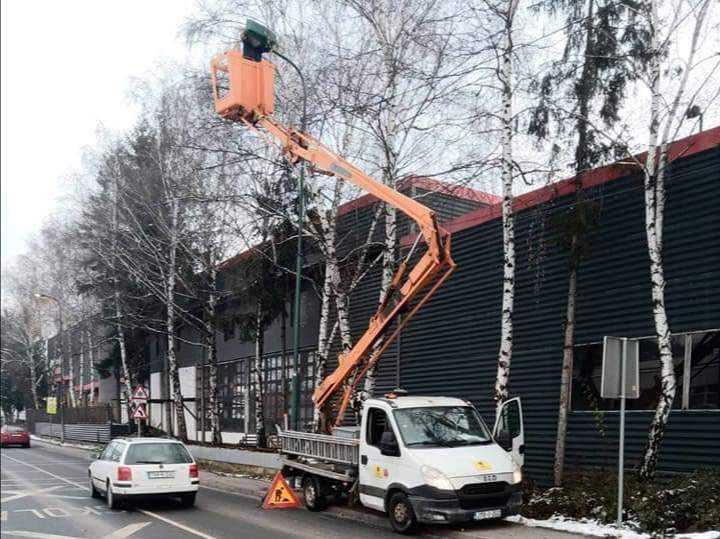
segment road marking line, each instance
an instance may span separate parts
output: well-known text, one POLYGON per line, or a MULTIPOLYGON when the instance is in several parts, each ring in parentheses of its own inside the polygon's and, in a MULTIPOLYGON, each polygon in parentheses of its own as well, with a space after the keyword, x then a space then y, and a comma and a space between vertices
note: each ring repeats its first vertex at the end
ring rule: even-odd
POLYGON ((212 536, 204 533, 174 521, 170 519, 149 511, 145 510, 138 510, 142 513, 172 525, 178 528, 203 538, 206 539, 216 539, 212 536))
MULTIPOLYGON (((139 509, 138 512, 150 516, 166 523, 195 535, 204 539, 216 539, 216 538, 175 521, 152 512, 143 509, 139 509)), ((89 487, 81 485, 33 465, 5 455, 5 457, 13 461, 45 473, 50 476, 65 482, 65 483, 73 485, 89 490, 89 487)))
POLYGON ((4 503, 12 501, 23 498, 29 496, 42 495, 42 493, 63 488, 63 485, 58 485, 32 491, 24 490, 20 491, 10 490, 5 492, 11 492, 16 494, 0 499, 0 503, 4 503))
POLYGON ((126 538, 138 531, 151 524, 150 522, 142 522, 140 523, 134 523, 117 530, 110 534, 104 537, 104 539, 122 539, 126 538))
POLYGON ((77 537, 61 535, 41 533, 40 532, 24 531, 17 530, 7 531, 2 530, 2 535, 8 535, 12 536, 39 539, 82 539, 77 537))

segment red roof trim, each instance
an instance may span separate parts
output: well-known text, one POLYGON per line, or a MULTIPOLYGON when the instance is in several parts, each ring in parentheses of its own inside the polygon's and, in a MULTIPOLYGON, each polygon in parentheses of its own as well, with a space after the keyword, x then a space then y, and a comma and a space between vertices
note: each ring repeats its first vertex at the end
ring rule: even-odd
POLYGON ((249 259, 252 253, 256 247, 252 247, 224 261, 219 264, 217 270, 220 271, 224 271, 229 269, 235 266, 244 260, 249 259))
MULTIPOLYGON (((414 176, 410 176, 400 181, 400 189, 411 186, 452 196, 458 198, 478 202, 489 205, 496 204, 502 201, 501 197, 467 187, 449 184, 441 181, 426 177, 414 176)), ((338 207, 337 215, 341 216, 370 205, 374 203, 378 200, 374 195, 367 194, 346 203, 338 207)))
MULTIPOLYGON (((501 202, 502 198, 494 195, 466 187, 449 184, 441 181, 425 177, 411 176, 401 180, 401 188, 411 185, 425 190, 438 192, 462 199, 469 200, 491 205, 501 202)), ((339 206, 337 213, 338 217, 370 205, 378 201, 374 195, 366 194, 339 206)), ((250 258, 256 246, 248 249, 220 263, 217 271, 225 271, 250 258)))
MULTIPOLYGON (((669 161, 695 154, 716 147, 720 146, 720 126, 719 126, 671 143, 669 150, 669 161)), ((567 179, 519 196, 515 198, 513 206, 514 213, 549 201, 555 198, 575 192, 574 178, 567 179)), ((638 171, 637 165, 629 163, 616 163, 588 171, 582 178, 583 189, 589 188, 622 178, 638 171)), ((473 227, 492 220, 501 217, 501 203, 493 206, 477 209, 443 225, 450 233, 473 227)), ((414 241, 414 236, 407 236, 401 239, 401 245, 414 241)), ((643 162, 647 156, 645 152, 637 156, 638 161, 643 162)))

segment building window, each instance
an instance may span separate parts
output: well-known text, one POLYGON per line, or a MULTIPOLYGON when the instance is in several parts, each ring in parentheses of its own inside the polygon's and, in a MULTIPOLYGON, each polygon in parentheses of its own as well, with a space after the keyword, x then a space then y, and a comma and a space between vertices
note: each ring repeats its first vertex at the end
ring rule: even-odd
POLYGON ((687 399, 689 409, 720 409, 720 331, 714 331, 689 335, 690 367, 685 369, 689 372, 689 383, 687 399))
MULTIPOLYGON (((688 334, 672 335, 671 343, 677 387, 672 409, 718 409, 720 377, 720 331, 711 331, 688 334)), ((601 399, 600 392, 603 344, 576 345, 573 372, 572 401, 572 409, 576 411, 615 410, 619 409, 620 399, 601 399)), ((626 399, 627 410, 654 410, 657 404, 661 388, 660 361, 655 338, 640 339, 639 352, 640 395, 638 399, 626 399)))
POLYGON ((222 328, 224 341, 232 340, 235 336, 235 325, 233 319, 224 319, 221 324, 222 328))

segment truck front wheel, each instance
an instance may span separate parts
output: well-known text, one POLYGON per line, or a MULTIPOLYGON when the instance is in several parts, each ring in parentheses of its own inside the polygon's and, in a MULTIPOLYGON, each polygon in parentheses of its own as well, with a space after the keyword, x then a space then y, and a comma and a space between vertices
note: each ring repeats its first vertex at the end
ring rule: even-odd
POLYGON ((303 478, 302 489, 306 507, 311 511, 321 511, 327 507, 327 500, 323 490, 323 485, 321 480, 314 476, 308 475, 303 478))
POLYGON ((389 517, 393 530, 398 533, 407 535, 415 533, 417 529, 417 520, 413 508, 405 494, 400 492, 393 494, 388 505, 388 509, 389 517))

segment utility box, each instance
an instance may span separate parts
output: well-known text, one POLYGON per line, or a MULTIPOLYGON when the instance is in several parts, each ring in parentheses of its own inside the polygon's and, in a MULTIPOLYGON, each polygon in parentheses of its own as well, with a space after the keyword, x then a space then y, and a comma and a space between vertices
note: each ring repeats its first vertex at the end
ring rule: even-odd
POLYGON ((265 60, 256 61, 245 58, 241 51, 233 50, 213 58, 211 65, 211 74, 215 108, 217 113, 228 120, 237 121, 246 120, 254 123, 258 117, 272 114, 274 110, 274 81, 275 65, 265 60))

